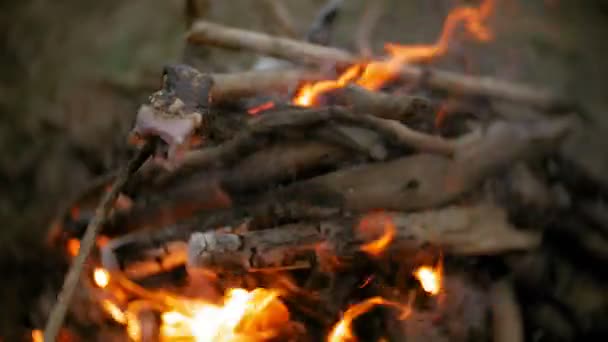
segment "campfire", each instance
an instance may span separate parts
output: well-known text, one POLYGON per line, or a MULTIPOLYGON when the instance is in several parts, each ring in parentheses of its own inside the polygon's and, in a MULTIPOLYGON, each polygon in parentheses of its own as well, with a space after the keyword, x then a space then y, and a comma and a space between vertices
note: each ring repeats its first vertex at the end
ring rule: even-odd
MULTIPOLYGON (((524 318, 515 293, 522 261, 545 250, 544 231, 553 223, 548 220, 518 220, 513 217, 524 210, 541 214, 560 207, 550 179, 560 178, 546 166, 579 120, 575 105, 547 91, 493 79, 437 70, 430 66, 435 59, 449 54, 454 41, 471 40, 481 45, 494 38, 488 21, 494 13, 495 1, 486 0, 474 5, 452 9, 436 42, 426 45, 386 44, 385 57, 362 57, 330 46, 313 34, 307 42, 241 30, 199 20, 192 23, 187 38, 189 43, 250 51, 290 61, 298 66, 224 74, 206 74, 184 64, 167 65, 162 72, 160 86, 139 109, 129 141, 136 153, 127 166, 91 185, 62 212, 52 230, 53 240, 73 263, 61 296, 45 328, 32 331, 32 341, 59 340, 207 341, 224 342, 249 341, 523 341, 524 318), (509 102, 535 113, 525 118, 491 107, 492 100, 509 102), (74 319, 84 312, 96 312, 95 318, 74 319), (80 304, 69 303, 75 295, 80 304)), ((330 32, 339 1, 330 1, 321 13, 316 28, 330 32)))

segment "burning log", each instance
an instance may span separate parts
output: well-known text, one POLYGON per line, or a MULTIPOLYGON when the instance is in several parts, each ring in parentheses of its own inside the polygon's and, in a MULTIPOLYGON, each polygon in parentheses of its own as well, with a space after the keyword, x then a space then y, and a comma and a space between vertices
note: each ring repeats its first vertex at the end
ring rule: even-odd
MULTIPOLYGON (((300 223, 279 227, 242 233, 232 233, 210 232, 193 234, 188 245, 188 266, 192 268, 219 268, 223 270, 241 270, 248 271, 267 268, 287 268, 309 264, 318 244, 326 244, 338 256, 345 257, 352 256, 362 251, 362 247, 373 240, 353 228, 353 221, 341 219, 323 221, 319 223, 300 223)), ((519 231, 507 222, 505 211, 492 205, 480 204, 472 207, 462 207, 454 206, 441 209, 408 214, 396 212, 383 213, 394 227, 393 237, 389 249, 399 250, 404 248, 415 249, 430 244, 441 246, 447 253, 469 255, 480 255, 495 254, 507 251, 535 248, 540 242, 540 235, 519 231)))
POLYGON ((184 264, 186 260, 186 242, 180 243, 180 241, 187 241, 190 232, 182 227, 168 227, 155 234, 151 234, 146 231, 130 234, 113 240, 101 249, 101 261, 104 268, 111 272, 121 271, 128 279, 139 279, 165 272, 170 271, 184 264))
MULTIPOLYGON (((228 27, 213 23, 199 20, 193 26, 187 37, 188 41, 193 43, 216 46, 231 49, 241 49, 298 62, 322 66, 330 64, 335 65, 339 68, 344 68, 362 62, 359 58, 346 51, 285 38, 274 37, 266 34, 228 27)), ((490 98, 526 104, 546 111, 567 112, 574 109, 575 105, 569 100, 547 91, 534 88, 526 85, 511 83, 488 77, 477 77, 464 75, 453 72, 437 70, 410 65, 403 65, 398 73, 400 77, 411 82, 422 83, 438 89, 446 90, 452 93, 470 96, 484 96, 490 98)))

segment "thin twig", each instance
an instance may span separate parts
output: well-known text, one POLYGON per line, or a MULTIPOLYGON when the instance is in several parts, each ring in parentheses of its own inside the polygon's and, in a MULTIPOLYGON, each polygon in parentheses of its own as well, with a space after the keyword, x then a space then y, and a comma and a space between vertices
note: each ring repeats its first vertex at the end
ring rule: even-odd
POLYGON ((524 336, 523 327, 520 309, 513 288, 509 281, 505 280, 501 280, 493 285, 491 291, 492 312, 493 320, 493 342, 519 342, 524 341, 524 336))
POLYGON ((64 284, 47 322, 44 334, 44 340, 49 342, 55 341, 62 325, 69 305, 79 281, 87 258, 95 245, 95 241, 100 229, 107 217, 117 197, 132 174, 136 172, 139 168, 152 153, 155 146, 155 142, 149 141, 137 153, 129 162, 116 178, 110 191, 104 196, 96 210, 95 215, 89 224, 82 240, 78 255, 75 258, 64 280, 64 284))
POLYGON ((285 4, 283 0, 265 0, 260 2, 264 7, 265 11, 269 14, 276 27, 281 34, 281 35, 292 38, 296 37, 298 31, 295 27, 293 17, 285 4))
POLYGON ((357 26, 355 37, 356 44, 360 55, 365 58, 371 58, 373 55, 373 49, 371 45, 373 31, 376 25, 383 14, 386 4, 385 0, 368 1, 364 7, 364 12, 357 26))

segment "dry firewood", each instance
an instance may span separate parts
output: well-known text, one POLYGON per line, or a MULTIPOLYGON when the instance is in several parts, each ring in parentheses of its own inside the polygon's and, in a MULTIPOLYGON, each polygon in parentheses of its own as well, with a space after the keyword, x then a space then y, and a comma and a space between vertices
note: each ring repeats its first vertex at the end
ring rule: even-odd
POLYGON ((355 62, 355 58, 349 53, 339 49, 321 46, 314 44, 286 38, 280 38, 261 33, 240 29, 232 28, 217 24, 205 21, 197 21, 188 34, 187 39, 192 43, 217 46, 233 49, 243 49, 267 55, 305 63, 315 65, 333 64, 336 63, 346 66, 355 62))
POLYGON ((190 152, 186 155, 173 173, 167 177, 173 178, 189 169, 200 169, 220 165, 228 165, 259 149, 267 143, 267 136, 271 133, 284 133, 284 129, 320 124, 332 120, 352 125, 362 126, 377 132, 391 140, 397 145, 409 149, 413 148, 420 151, 440 153, 450 155, 454 152, 455 142, 445 140, 438 136, 433 136, 415 131, 398 122, 366 115, 354 115, 343 109, 336 107, 309 109, 300 109, 283 112, 269 113, 250 122, 249 128, 239 133, 232 139, 218 146, 190 152))
POLYGON ((326 143, 311 141, 271 146, 241 159, 238 163, 227 169, 203 173, 186 181, 180 178, 178 184, 168 183, 169 179, 161 180, 152 190, 163 192, 162 200, 151 203, 137 204, 128 211, 116 212, 105 226, 104 231, 110 235, 135 231, 145 227, 149 229, 156 227, 167 226, 201 212, 207 212, 230 207, 239 194, 248 194, 258 191, 267 190, 270 184, 278 184, 296 180, 303 176, 308 176, 316 170, 326 170, 334 168, 340 163, 353 159, 353 155, 346 149, 326 143))
POLYGON ((421 97, 404 95, 392 95, 380 92, 372 92, 355 85, 349 85, 331 93, 336 99, 337 103, 348 107, 356 114, 368 114, 382 118, 403 121, 416 117, 427 117, 427 120, 434 120, 433 107, 429 100, 421 97))
MULTIPOLYGON (((248 270, 264 268, 280 268, 305 263, 310 259, 318 245, 324 243, 339 257, 351 257, 361 251, 362 245, 378 238, 377 234, 356 230, 356 221, 349 219, 336 219, 313 223, 299 223, 268 229, 237 233, 210 232, 193 234, 188 245, 188 267, 218 268, 228 270, 248 270)), ((508 223, 504 209, 488 204, 480 204, 470 207, 461 207, 455 206, 409 214, 396 212, 381 213, 382 219, 388 218, 395 228, 394 239, 389 250, 417 249, 429 243, 440 246, 448 253, 468 255, 483 255, 500 253, 505 251, 535 248, 540 242, 540 236, 535 233, 519 231, 508 223)))
POLYGON ((493 328, 493 342, 524 342, 524 335, 523 324, 519 307, 512 285, 506 279, 493 284, 490 292, 491 300, 493 328))
MULTIPOLYGON (((324 75, 317 71, 305 69, 299 69, 291 68, 289 69, 281 69, 259 70, 231 73, 216 73, 210 74, 214 81, 214 85, 211 92, 214 105, 226 102, 232 102, 240 98, 267 94, 280 93, 286 93, 298 86, 302 82, 324 80, 324 75)), ((132 81, 117 79, 106 79, 103 82, 111 86, 130 93, 144 92, 148 92, 157 90, 159 85, 159 78, 145 75, 140 79, 136 81, 132 81)))
POLYGON ((306 125, 314 125, 333 120, 365 127, 380 133, 390 139, 399 146, 409 149, 414 148, 422 151, 439 153, 450 155, 454 152, 455 142, 445 140, 440 137, 417 132, 396 121, 383 119, 365 115, 353 115, 339 107, 314 109, 296 110, 274 113, 268 113, 262 117, 252 120, 249 128, 239 133, 232 139, 218 146, 194 151, 187 153, 173 172, 164 176, 162 182, 166 182, 179 177, 192 170, 198 170, 211 167, 224 167, 241 159, 268 144, 268 134, 275 133, 280 133, 287 128, 302 127, 306 125))
POLYGON ((323 75, 317 71, 301 69, 274 69, 270 70, 260 70, 228 74, 212 74, 215 84, 211 94, 214 103, 233 101, 238 98, 261 95, 262 94, 285 93, 297 87, 301 82, 312 81, 316 81, 322 79, 323 75))
MULTIPOLYGON (((567 117, 551 121, 532 124, 523 124, 499 122, 490 126, 484 134, 480 134, 460 144, 453 158, 427 154, 421 154, 375 164, 368 164, 332 172, 307 180, 297 181, 276 191, 269 190, 266 195, 237 199, 246 203, 251 200, 262 207, 280 203, 284 206, 292 205, 331 208, 360 211, 382 208, 390 210, 419 210, 447 203, 474 189, 487 178, 520 160, 524 160, 554 147, 568 130, 570 121, 567 117)), ((180 187, 171 191, 174 195, 169 196, 171 205, 163 204, 159 207, 192 208, 192 203, 211 203, 209 195, 214 193, 202 189, 214 189, 234 200, 239 197, 235 191, 247 191, 264 185, 256 180, 287 180, 290 159, 278 160, 265 164, 277 171, 268 170, 267 176, 261 177, 255 174, 250 178, 245 170, 255 170, 260 167, 252 167, 253 163, 249 162, 247 167, 234 167, 231 175, 220 178, 211 174, 203 174, 196 182, 184 183, 180 187), (278 167, 283 161, 287 162, 285 167, 278 167)), ((311 149, 312 165, 318 162, 319 154, 311 149)), ((148 222, 161 222, 157 215, 150 214, 148 222)), ((263 152, 259 152, 262 160, 266 159, 263 152)), ((202 209, 194 208, 188 215, 202 209)), ((158 208, 147 212, 164 211, 158 208)), ((281 122, 271 124, 280 127, 281 122)), ((262 168, 255 172, 265 173, 262 168)), ((116 225, 124 228, 127 224, 116 225)), ((297 154, 297 149, 292 150, 297 154)))
POLYGON ((531 124, 496 122, 476 137, 471 137, 459 145, 453 158, 438 155, 420 154, 380 163, 363 165, 330 173, 305 181, 297 182, 269 195, 268 201, 288 202, 293 201, 326 206, 348 210, 362 211, 380 208, 391 210, 419 210, 447 203, 476 188, 483 180, 499 171, 507 168, 517 161, 530 158, 553 149, 568 131, 571 121, 568 117, 542 122, 531 124), (368 179, 374 182, 363 181, 368 179))
MULTIPOLYGON (((187 37, 190 42, 199 44, 210 45, 232 49, 242 49, 293 61, 322 66, 329 64, 335 64, 339 67, 345 67, 361 62, 359 58, 346 51, 317 45, 285 38, 280 38, 260 33, 232 28, 204 21, 197 21, 193 26, 187 37)), ((569 111, 575 109, 573 103, 548 91, 521 84, 512 83, 489 77, 479 77, 464 75, 453 72, 437 70, 410 65, 403 65, 399 76, 403 79, 417 83, 423 83, 434 88, 446 90, 452 93, 473 96, 481 96, 530 105, 546 111, 569 111)))
POLYGON ((314 131, 314 135, 325 141, 331 142, 339 146, 343 146, 348 149, 354 149, 362 154, 367 155, 374 160, 384 160, 389 155, 383 137, 376 132, 366 129, 350 125, 342 125, 331 123, 327 123, 325 127, 321 127, 314 131))

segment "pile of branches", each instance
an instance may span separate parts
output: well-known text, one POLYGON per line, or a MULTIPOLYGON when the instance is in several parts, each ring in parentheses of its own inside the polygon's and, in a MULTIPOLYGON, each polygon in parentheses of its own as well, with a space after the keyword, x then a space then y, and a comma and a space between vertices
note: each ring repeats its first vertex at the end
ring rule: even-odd
MULTIPOLYGON (((579 306, 569 296, 573 290, 558 289, 544 276, 558 269, 577 267, 576 261, 552 262, 553 250, 565 238, 593 260, 605 264, 606 220, 597 199, 604 195, 600 185, 574 172, 559 153, 562 142, 581 122, 574 105, 553 94, 505 82, 405 65, 391 92, 371 92, 351 84, 327 93, 317 107, 305 108, 290 105, 289 97, 297 83, 324 78, 320 69, 253 71, 240 74, 204 74, 186 65, 168 65, 163 72, 161 86, 139 110, 132 135, 141 143, 132 162, 124 169, 101 180, 69 204, 79 208, 78 215, 68 209, 59 217, 61 240, 82 236, 80 252, 67 276, 64 291, 44 332, 52 336, 61 324, 80 274, 80 269, 94 245, 98 230, 111 239, 95 256, 103 267, 142 284, 155 277, 155 286, 168 286, 160 276, 185 269, 191 278, 211 270, 231 285, 248 279, 262 285, 269 274, 288 274, 297 279, 292 299, 304 318, 317 321, 320 332, 357 298, 389 294, 387 288, 400 289, 399 278, 440 255, 447 270, 454 269, 446 290, 456 303, 440 317, 454 326, 431 337, 403 328, 378 328, 394 337, 469 339, 472 327, 487 319, 484 309, 492 312, 494 341, 516 341, 541 330, 546 336, 568 339, 584 336, 595 329, 597 309, 579 306), (456 92, 466 99, 437 124, 438 97, 401 94, 397 91, 404 81, 420 88, 456 92), (488 100, 505 100, 532 107, 536 114, 525 118, 493 110, 488 100), (364 222, 379 220, 391 221, 390 241, 382 250, 371 250, 368 246, 389 234, 383 223, 366 230, 364 222), (513 288, 523 297, 535 302, 524 310, 518 308, 513 288), (465 293, 483 294, 480 307, 476 307, 465 293), (372 274, 377 280, 363 290, 358 285, 372 274), (591 198, 581 189, 581 179, 596 192, 591 198), (90 205, 104 196, 96 211, 90 205), (313 300, 302 293, 321 293, 313 300), (270 99, 273 105, 257 108, 270 99), (465 327, 466 333, 454 327, 460 324, 465 327)), ((345 51, 304 42, 238 30, 200 21, 193 24, 189 42, 239 48, 317 66, 332 64, 339 69, 359 60, 345 51)))

